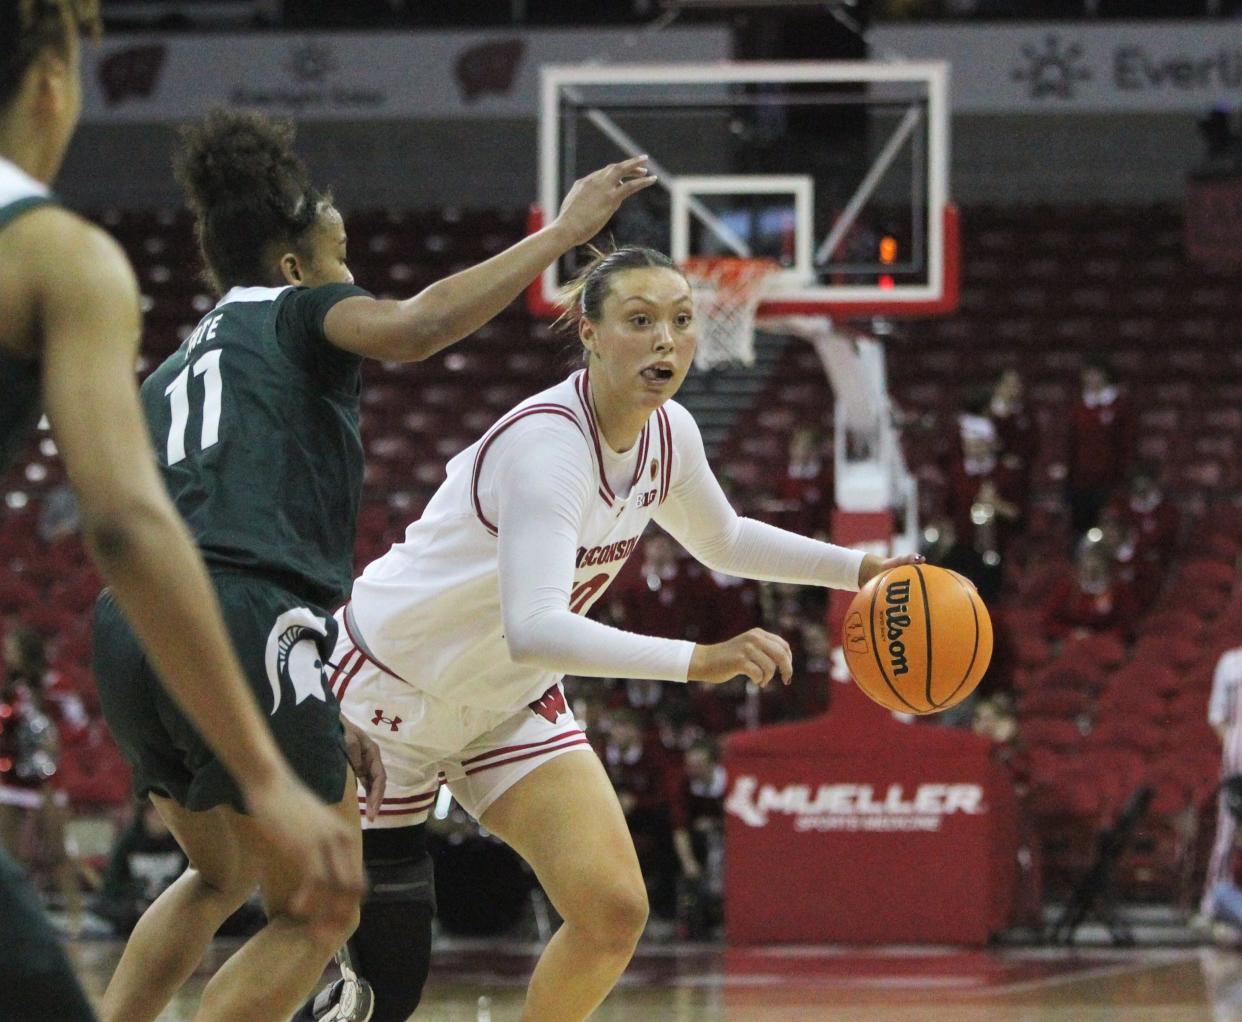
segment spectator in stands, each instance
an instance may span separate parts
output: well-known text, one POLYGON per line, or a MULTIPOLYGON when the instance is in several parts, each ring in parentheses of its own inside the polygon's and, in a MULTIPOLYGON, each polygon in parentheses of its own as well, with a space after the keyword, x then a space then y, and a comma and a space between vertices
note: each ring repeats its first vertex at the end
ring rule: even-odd
POLYGON ((673 840, 681 868, 678 903, 678 935, 690 939, 708 938, 722 919, 723 884, 723 807, 727 778, 714 744, 705 740, 694 744, 685 754, 680 796, 674 815, 675 825, 673 840))
POLYGON ((625 710, 634 714, 640 722, 644 736, 655 738, 663 748, 679 757, 691 742, 702 735, 702 728, 694 721, 690 703, 690 693, 687 686, 672 686, 648 679, 619 679, 608 696, 605 713, 606 717, 616 710, 625 710))
MULTIPOLYGON (((145 800, 134 804, 131 820, 112 846, 103 876, 101 889, 92 906, 94 913, 109 922, 118 936, 128 936, 143 913, 184 870, 188 864, 185 854, 152 804, 145 800)), ((263 927, 267 920, 255 898, 243 904, 217 931, 218 936, 232 937, 249 936, 263 927)))
POLYGON ((1163 573, 1163 567, 1158 560, 1140 556, 1140 546, 1137 531, 1111 504, 1102 511, 1097 529, 1089 532, 1088 537, 1094 536, 1098 529, 1100 548, 1110 560, 1115 578, 1133 593, 1137 610, 1146 610, 1155 598, 1163 573))
POLYGON ((1017 737, 1018 723, 1012 699, 1005 694, 997 694, 981 700, 975 705, 971 724, 971 728, 974 733, 986 738, 1000 746, 1012 747, 1017 737))
POLYGON ((56 879, 69 919, 69 929, 76 934, 82 924, 82 910, 77 864, 67 850, 65 831, 68 818, 68 800, 57 781, 60 748, 58 731, 46 705, 44 690, 47 662, 42 639, 29 627, 14 624, 4 636, 3 649, 5 676, 0 692, 0 843, 17 862, 34 862, 46 868, 56 879))
POLYGON ((780 525, 805 535, 822 535, 828 532, 832 493, 832 462, 824 453, 822 440, 817 430, 809 427, 799 427, 790 434, 788 460, 783 473, 777 481, 776 495, 783 509, 780 525))
POLYGON ((662 748, 657 738, 645 731, 641 715, 624 708, 609 713, 609 731, 602 759, 626 818, 648 889, 652 910, 666 918, 672 916, 675 908, 677 861, 672 841, 670 810, 679 797, 680 773, 662 748))
POLYGON ((706 730, 696 714, 687 686, 681 686, 678 697, 665 703, 655 715, 656 733, 662 748, 676 760, 680 759, 688 749, 707 736, 706 730))
POLYGON ((108 921, 118 935, 127 936, 147 908, 181 873, 187 864, 185 854, 152 804, 144 800, 133 805, 133 817, 128 827, 119 835, 110 852, 100 892, 92 907, 95 914, 108 921))
POLYGON ((1132 536, 1135 548, 1134 554, 1142 578, 1157 585, 1162 581, 1172 560, 1180 526, 1180 515, 1176 505, 1167 500, 1154 472, 1146 468, 1139 468, 1131 475, 1127 492, 1113 501, 1111 507, 1132 536))
POLYGON ((1106 363, 1097 360, 1086 363, 1081 374, 1081 393, 1071 415, 1067 480, 1067 496, 1075 540, 1097 523, 1101 511, 1125 479, 1134 453, 1135 422, 1129 400, 1120 389, 1106 363))
POLYGON ((923 552, 929 563, 955 571, 969 579, 974 583, 985 604, 991 605, 999 598, 1003 574, 998 560, 991 563, 972 545, 961 541, 955 521, 952 517, 941 517, 930 521, 924 532, 926 544, 923 552))
POLYGON ((763 624, 760 583, 750 579, 744 579, 707 569, 701 576, 702 603, 691 612, 703 615, 698 641, 717 642, 763 624))
POLYGON ((831 693, 831 645, 826 626, 821 618, 803 621, 800 631, 801 640, 795 665, 794 679, 790 687, 793 691, 794 717, 807 718, 828 711, 831 693))
POLYGON ((654 731, 655 727, 655 716, 658 708, 666 702, 665 689, 669 687, 651 679, 619 679, 610 697, 608 704, 610 709, 627 709, 639 716, 644 732, 654 731))
POLYGON ((44 543, 51 544, 67 536, 78 534, 81 526, 80 513, 75 494, 69 485, 61 484, 53 489, 44 497, 39 514, 37 529, 40 538, 44 543))
POLYGON ((1018 504, 1015 486, 1016 474, 1005 469, 998 459, 998 434, 994 423, 982 412, 986 405, 985 400, 973 402, 958 418, 960 439, 959 454, 951 460, 949 468, 949 512, 953 520, 956 534, 978 551, 988 565, 998 565, 1023 516, 1023 508, 1018 504))
POLYGON ((602 757, 607 733, 607 705, 613 694, 613 682, 609 679, 584 679, 567 675, 563 682, 564 691, 575 717, 580 723, 596 753, 602 757))
POLYGON ((1026 406, 1024 382, 1016 369, 1008 369, 1001 373, 992 391, 987 413, 995 428, 997 440, 997 457, 1001 467, 1011 480, 1009 484, 1014 502, 1023 508, 1028 504, 1031 482, 1031 475, 1039 445, 1038 426, 1034 415, 1026 406))
POLYGON ((1064 581, 1053 590, 1045 606, 1045 629, 1050 639, 1109 632, 1123 639, 1131 633, 1137 613, 1133 592, 1116 578, 1111 559, 1099 543, 1085 542, 1080 546, 1075 577, 1064 581))
POLYGON ((648 534, 642 543, 640 567, 636 577, 631 575, 630 585, 609 602, 614 624, 618 613, 625 629, 664 638, 698 640, 700 610, 707 602, 703 574, 696 564, 693 570, 680 557, 671 539, 662 532, 654 531, 648 534))

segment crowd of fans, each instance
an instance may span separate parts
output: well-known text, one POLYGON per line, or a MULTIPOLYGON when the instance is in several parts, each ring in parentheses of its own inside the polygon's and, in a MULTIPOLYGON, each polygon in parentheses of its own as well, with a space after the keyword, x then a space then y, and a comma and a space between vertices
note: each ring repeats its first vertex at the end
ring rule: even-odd
MULTIPOLYGON (((647 634, 712 643, 759 625, 787 637, 794 649, 794 684, 757 689, 740 680, 718 687, 674 685, 631 679, 567 678, 565 691, 620 796, 649 885, 654 915, 673 931, 690 938, 713 935, 721 924, 724 772, 719 751, 730 732, 828 711, 833 679, 843 680, 826 629, 826 593, 808 588, 762 584, 719 575, 691 560, 663 533, 651 530, 595 613, 609 624, 647 634)), ((1162 583, 1180 527, 1177 508, 1163 495, 1157 478, 1134 460, 1131 400, 1102 364, 1083 368, 1079 393, 1069 417, 1068 460, 1035 479, 1041 431, 1016 370, 965 401, 939 467, 943 495, 926 531, 928 558, 975 579, 988 605, 1000 604, 1024 570, 1022 540, 1035 491, 1060 478, 1070 539, 1064 571, 1042 597, 1043 638, 1054 643, 1087 634, 1110 634, 1123 641, 1162 583)), ((89 916, 123 932, 180 867, 175 843, 148 808, 129 806, 117 818, 118 841, 108 862, 79 857, 66 836, 72 790, 76 809, 126 805, 127 775, 90 706, 90 686, 49 667, 40 635, 13 619, 5 626, 3 687, 0 691, 0 838, 19 859, 31 864, 63 907, 70 930, 82 925, 82 882, 92 889, 89 916)), ((734 494, 745 509, 803 533, 825 537, 833 503, 831 441, 811 428, 794 428, 789 435, 787 463, 770 492, 734 494)), ((1003 617, 994 616, 998 629, 995 664, 979 698, 934 723, 972 727, 1008 751, 1020 746, 1003 617)), ((432 820, 447 856, 490 841, 459 814, 432 820)), ((489 858, 507 854, 495 843, 480 854, 494 877, 503 874, 489 858)))
MULTIPOLYGON (((731 732, 827 712, 840 665, 833 660, 822 591, 742 581, 707 570, 682 554, 666 536, 651 532, 597 610, 604 621, 636 632, 713 643, 758 625, 787 637, 794 650, 794 684, 758 689, 739 681, 711 688, 621 679, 568 678, 566 693, 619 794, 651 891, 652 910, 686 937, 711 936, 721 924, 725 775, 720 752, 731 732)), ((1086 364, 1068 419, 1067 460, 1037 479, 1042 426, 1026 398, 1022 374, 1012 369, 963 403, 938 472, 942 497, 925 520, 928 558, 972 578, 988 606, 1002 607, 1018 576, 1058 568, 1037 600, 1036 626, 1051 644, 1099 635, 1125 642, 1165 581, 1181 528, 1178 507, 1164 495, 1158 474, 1136 460, 1133 402, 1106 363, 1086 364), (1066 565, 1031 565, 1023 548, 1036 497, 1054 479, 1062 486, 1066 565)), ((122 934, 184 865, 184 857, 154 811, 128 800, 128 775, 100 720, 89 680, 70 670, 85 656, 48 657, 45 628, 30 627, 47 608, 23 607, 1 623, 4 668, 0 676, 0 841, 18 860, 30 865, 74 932, 93 918, 122 934), (108 856, 80 849, 74 839, 73 816, 94 813, 109 817, 118 836, 108 856)), ((803 534, 825 536, 834 500, 831 438, 808 425, 791 430, 784 468, 769 491, 737 493, 739 507, 803 534)), ((1225 15, 1239 11, 1233 0, 883 0, 870 10, 874 17, 1225 15)), ((1012 687, 1012 638, 998 615, 995 663, 978 699, 929 723, 968 725, 1011 757, 1023 738, 1012 687)), ((477 870, 504 881, 509 895, 525 895, 514 858, 451 810, 432 820, 444 856, 473 855, 477 870)), ((291 23, 316 21, 332 6, 351 20, 368 7, 385 20, 439 7, 454 17, 455 3, 281 4, 291 23)), ((39 539, 49 547, 76 542, 77 515, 64 487, 44 495, 37 516, 39 539)), ((600 6, 627 13, 653 13, 657 5, 623 0, 600 6)), ((493 898, 485 921, 456 918, 462 929, 507 918, 493 898)), ((445 889, 442 918, 452 926, 454 903, 445 889)), ((1236 156, 1227 123, 1223 156, 1236 156)), ((446 885, 462 874, 444 869, 446 885)))

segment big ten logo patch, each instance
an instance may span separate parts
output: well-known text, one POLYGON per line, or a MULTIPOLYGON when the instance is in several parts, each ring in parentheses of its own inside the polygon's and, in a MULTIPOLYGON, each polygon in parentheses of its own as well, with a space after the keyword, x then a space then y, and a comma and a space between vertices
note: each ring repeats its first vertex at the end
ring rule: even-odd
POLYGON ((552 687, 536 700, 529 704, 529 708, 537 715, 554 724, 562 714, 569 713, 563 692, 559 684, 552 687))
POLYGON ((640 508, 645 508, 655 503, 658 494, 658 490, 652 489, 641 494, 636 505, 640 508))

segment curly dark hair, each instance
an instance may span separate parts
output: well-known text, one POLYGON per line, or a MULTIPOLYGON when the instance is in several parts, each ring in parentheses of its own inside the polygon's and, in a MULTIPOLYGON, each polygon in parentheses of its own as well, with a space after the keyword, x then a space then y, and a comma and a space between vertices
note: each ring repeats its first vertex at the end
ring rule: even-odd
POLYGON ((331 195, 312 186, 306 166, 293 150, 295 130, 291 122, 275 121, 252 111, 214 109, 202 122, 181 127, 181 144, 174 158, 174 171, 196 220, 196 232, 209 284, 221 293, 237 285, 252 286, 283 283, 271 258, 273 248, 299 248, 308 231, 315 226, 324 207, 332 203, 331 195))
POLYGON ((0 107, 7 106, 15 96, 27 70, 39 54, 50 48, 66 53, 72 33, 96 39, 101 31, 99 0, 0 0, 0 107))

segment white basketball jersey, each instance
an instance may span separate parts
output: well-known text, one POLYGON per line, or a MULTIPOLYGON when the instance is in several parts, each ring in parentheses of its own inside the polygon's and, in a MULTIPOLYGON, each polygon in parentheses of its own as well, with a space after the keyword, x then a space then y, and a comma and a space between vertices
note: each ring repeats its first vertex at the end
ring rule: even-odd
MULTIPOLYGON (((503 632, 498 573, 497 495, 491 490, 495 459, 503 458, 506 442, 538 442, 540 430, 571 431, 599 482, 578 526, 578 546, 570 610, 582 615, 599 599, 630 556, 658 506, 667 498, 674 471, 673 431, 667 406, 653 412, 632 450, 619 455, 608 448, 599 431, 590 400, 587 373, 582 371, 525 401, 501 418, 481 439, 448 462, 447 476, 420 519, 407 528, 405 539, 369 565, 354 584, 350 612, 358 634, 351 637, 391 674, 433 695, 469 706, 514 711, 540 697, 562 675, 511 660, 503 632)), ((687 413, 674 405, 678 420, 691 421, 687 413)))

